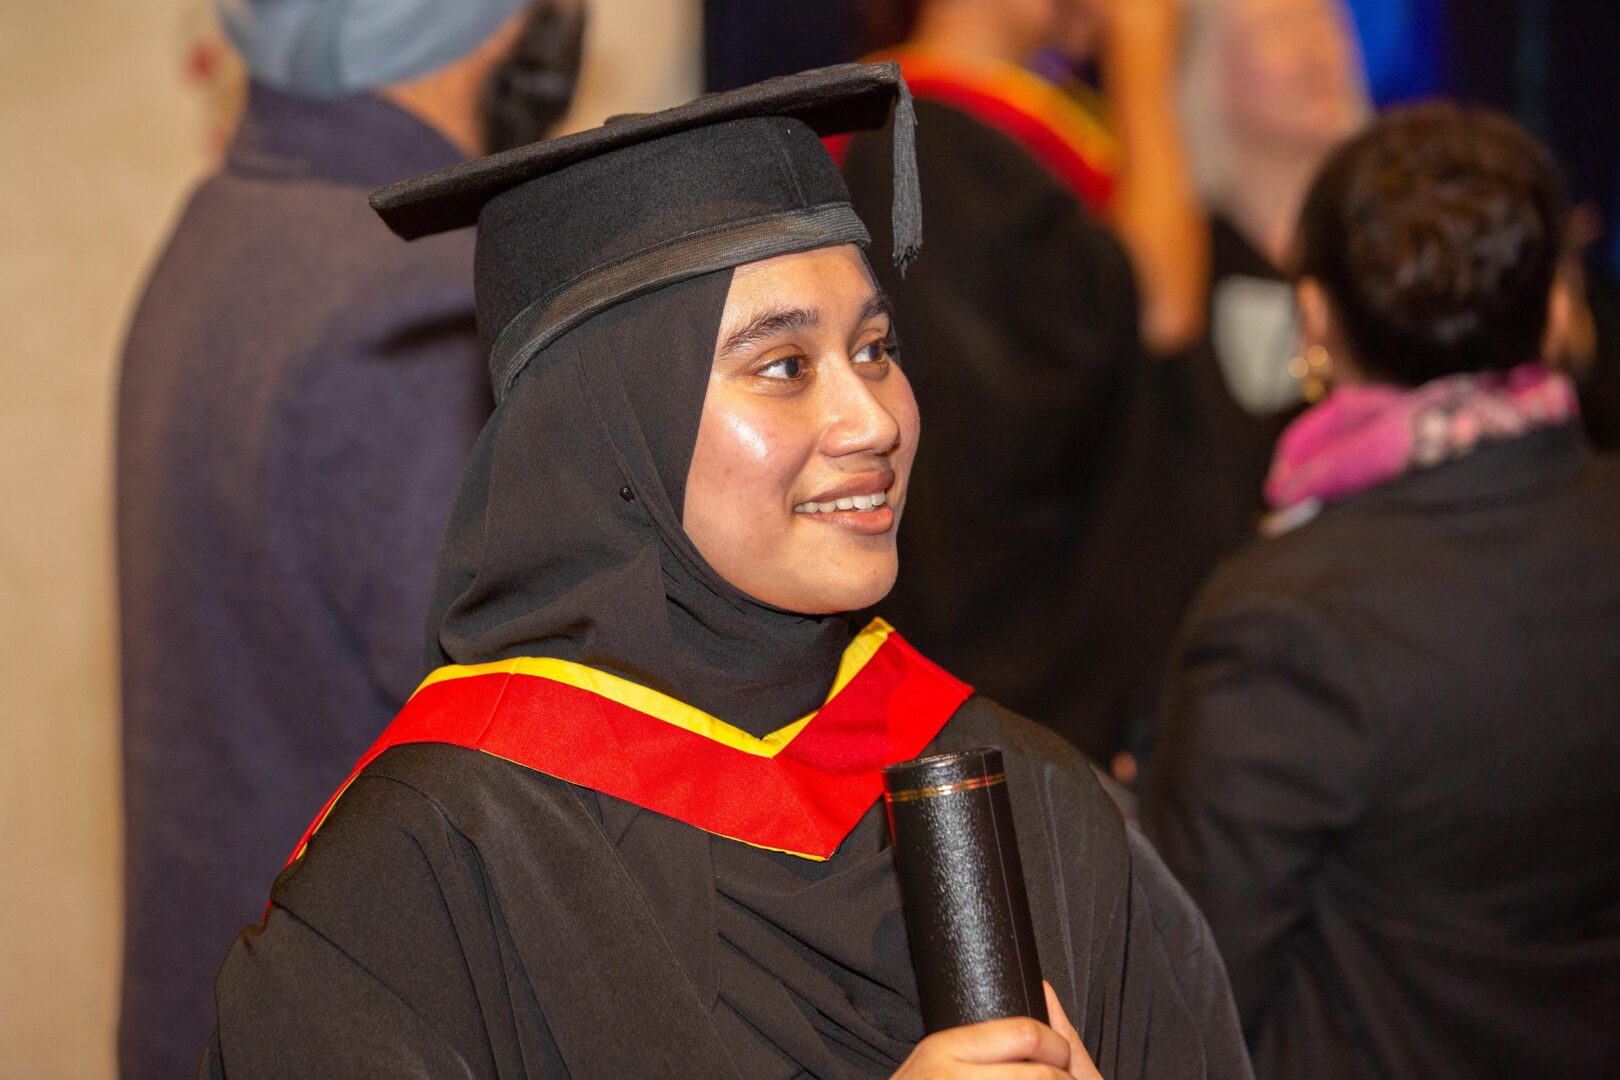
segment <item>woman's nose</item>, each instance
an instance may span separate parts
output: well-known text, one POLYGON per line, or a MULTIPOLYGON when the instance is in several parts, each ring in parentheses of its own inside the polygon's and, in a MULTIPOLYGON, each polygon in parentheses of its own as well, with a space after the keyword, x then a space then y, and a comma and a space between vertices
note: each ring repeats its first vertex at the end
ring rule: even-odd
POLYGON ((831 457, 855 453, 888 453, 900 438, 900 425, 879 394, 882 383, 861 376, 849 361, 834 364, 835 376, 822 382, 827 389, 827 421, 823 430, 822 451, 831 457))

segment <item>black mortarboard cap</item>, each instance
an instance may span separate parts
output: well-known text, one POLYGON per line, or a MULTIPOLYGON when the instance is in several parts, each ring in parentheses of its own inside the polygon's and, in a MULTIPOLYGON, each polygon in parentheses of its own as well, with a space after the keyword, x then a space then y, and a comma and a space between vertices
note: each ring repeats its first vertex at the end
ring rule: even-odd
POLYGON ((921 240, 911 100, 896 63, 838 65, 703 97, 663 112, 613 118, 602 127, 472 160, 378 189, 370 202, 395 233, 410 239, 477 224, 476 290, 479 330, 490 344, 492 385, 498 401, 527 362, 563 333, 612 305, 683 279, 759 259, 841 243, 869 243, 867 232, 852 208, 843 181, 818 137, 883 127, 894 105, 894 251, 901 269, 915 255, 921 240))

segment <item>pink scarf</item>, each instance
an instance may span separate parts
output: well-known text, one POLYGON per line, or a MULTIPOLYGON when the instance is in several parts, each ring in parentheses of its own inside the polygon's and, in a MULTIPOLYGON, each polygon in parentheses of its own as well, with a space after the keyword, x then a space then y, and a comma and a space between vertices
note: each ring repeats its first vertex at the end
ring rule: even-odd
POLYGON ((1450 375, 1410 389, 1383 384, 1356 384, 1339 387, 1293 422, 1281 437, 1265 487, 1266 501, 1279 512, 1293 512, 1337 500, 1383 483, 1413 469, 1427 468, 1468 454, 1480 441, 1516 437, 1534 429, 1566 423, 1576 416, 1579 408, 1570 378, 1533 362, 1506 372, 1450 375))

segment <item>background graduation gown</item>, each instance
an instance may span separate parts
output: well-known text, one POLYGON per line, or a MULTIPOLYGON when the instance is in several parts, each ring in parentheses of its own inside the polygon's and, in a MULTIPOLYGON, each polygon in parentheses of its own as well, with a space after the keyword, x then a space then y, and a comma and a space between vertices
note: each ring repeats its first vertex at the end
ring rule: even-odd
POLYGON ((1138 300, 1129 255, 1083 200, 1084 192, 1058 175, 1020 137, 946 101, 918 94, 916 139, 927 253, 902 275, 890 268, 881 210, 891 198, 888 133, 855 136, 842 162, 853 202, 873 228, 875 270, 899 312, 900 347, 923 417, 924 432, 900 543, 902 575, 894 591, 875 609, 931 657, 997 700, 1055 730, 1104 765, 1122 746, 1128 717, 1169 642, 1186 593, 1159 571, 1162 551, 1180 522, 1163 512, 1174 483, 1146 425, 1151 371, 1140 342, 1138 300))
POLYGON ((210 992, 220 956, 242 924, 262 911, 264 888, 319 803, 408 696, 420 677, 420 633, 436 551, 466 456, 491 404, 473 321, 471 236, 448 235, 407 247, 390 234, 365 204, 372 185, 461 159, 459 152, 423 122, 369 94, 318 103, 255 85, 223 166, 192 195, 146 286, 129 333, 122 367, 118 435, 118 540, 122 659, 126 914, 119 1061, 125 1080, 168 1079, 189 1072, 213 1022, 210 992))
MULTIPOLYGON (((432 744, 390 749, 361 772, 307 848, 277 882, 266 921, 240 937, 218 980, 220 1023, 201 1075, 239 1078, 270 1075, 879 1077, 889 1075, 923 1035, 882 809, 875 803, 830 860, 815 862, 738 843, 475 751, 432 744)), ((796 616, 746 597, 712 572, 679 527, 682 494, 730 275, 727 269, 613 306, 548 346, 518 377, 475 448, 442 555, 430 620, 429 663, 473 664, 532 654, 587 663, 697 706, 759 736, 821 705, 849 632, 844 616, 796 616)), ((942 750, 996 742, 1006 750, 1045 967, 1109 1079, 1248 1076, 1225 976, 1200 918, 1143 842, 1132 840, 1086 764, 1067 745, 976 697, 948 721, 935 743, 942 750)))
POLYGON ((1132 434, 1125 457, 1139 483, 1128 505, 1154 508, 1138 517, 1152 551, 1152 564, 1125 562, 1152 601, 1139 607, 1137 639, 1151 656, 1142 660, 1140 685, 1130 705, 1130 749, 1143 760, 1164 690, 1163 673, 1180 623, 1218 562, 1256 539, 1264 510, 1263 487, 1278 437, 1303 406, 1299 384, 1287 369, 1288 360, 1300 351, 1291 282, 1226 219, 1217 214, 1210 220, 1209 308, 1203 338, 1175 355, 1156 358, 1139 368, 1133 380, 1129 416, 1132 434))

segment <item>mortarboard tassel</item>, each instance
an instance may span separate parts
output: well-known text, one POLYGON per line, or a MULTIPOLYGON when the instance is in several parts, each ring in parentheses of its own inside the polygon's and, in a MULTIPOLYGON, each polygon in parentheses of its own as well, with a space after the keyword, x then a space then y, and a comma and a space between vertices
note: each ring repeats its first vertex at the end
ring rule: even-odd
POLYGON ((915 113, 911 94, 904 80, 898 79, 898 96, 895 108, 893 128, 893 195, 892 210, 893 260, 903 277, 907 267, 917 255, 922 244, 921 200, 915 148, 915 113))

